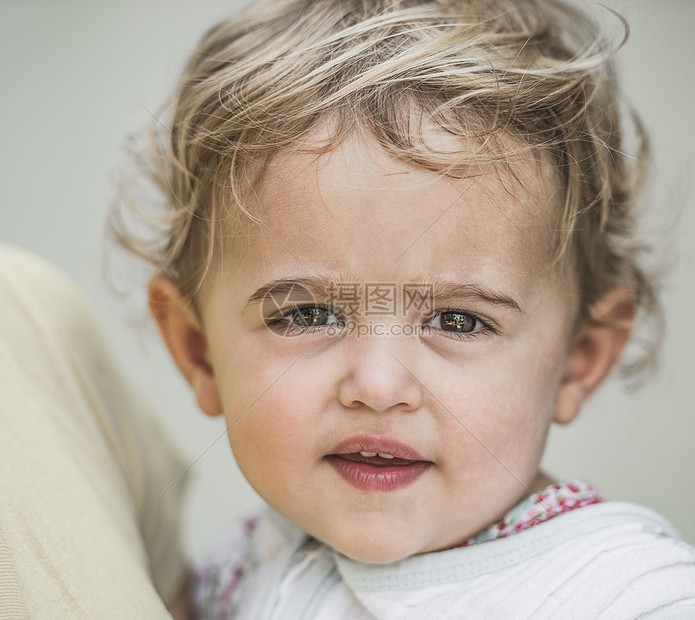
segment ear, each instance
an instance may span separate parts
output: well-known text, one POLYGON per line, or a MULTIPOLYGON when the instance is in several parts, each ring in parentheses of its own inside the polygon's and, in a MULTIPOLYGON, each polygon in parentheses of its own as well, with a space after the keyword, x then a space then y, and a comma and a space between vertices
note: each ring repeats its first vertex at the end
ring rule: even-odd
POLYGON ((158 273, 150 280, 148 288, 148 301, 150 310, 159 328, 160 333, 180 371, 193 390, 199 407, 205 413, 212 416, 220 415, 223 411, 220 399, 214 379, 214 372, 209 359, 207 342, 203 328, 192 307, 182 296, 177 284, 171 278, 158 273))
POLYGON ((635 300, 633 292, 624 288, 616 288, 609 291, 592 304, 589 310, 589 316, 579 328, 569 351, 560 388, 554 421, 560 424, 569 423, 576 417, 582 404, 607 376, 617 361, 631 333, 635 312, 635 300))

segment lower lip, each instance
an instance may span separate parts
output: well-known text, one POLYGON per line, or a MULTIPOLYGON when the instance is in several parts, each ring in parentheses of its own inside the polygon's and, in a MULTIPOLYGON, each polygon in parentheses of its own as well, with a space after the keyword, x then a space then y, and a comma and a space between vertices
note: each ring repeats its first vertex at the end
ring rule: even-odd
POLYGON ((347 460, 335 455, 330 455, 327 460, 340 476, 353 486, 360 490, 369 492, 376 491, 392 491, 406 487, 415 482, 425 471, 431 463, 424 461, 418 461, 407 465, 395 466, 379 466, 347 460))

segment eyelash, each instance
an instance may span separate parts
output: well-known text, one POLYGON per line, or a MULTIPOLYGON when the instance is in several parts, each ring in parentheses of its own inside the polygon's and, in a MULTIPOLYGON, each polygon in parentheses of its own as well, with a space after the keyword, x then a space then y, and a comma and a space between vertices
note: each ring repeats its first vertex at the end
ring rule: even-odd
MULTIPOLYGON (((478 339, 482 336, 499 333, 491 322, 470 311, 464 311, 458 308, 447 307, 435 311, 424 324, 428 324, 436 317, 447 314, 455 314, 469 317, 474 320, 474 326, 480 323, 481 327, 470 332, 460 332, 450 331, 440 328, 434 328, 445 336, 457 340, 465 340, 478 339)), ((302 333, 316 333, 331 325, 345 327, 345 321, 339 319, 336 322, 313 326, 288 323, 294 313, 312 309, 318 309, 337 316, 330 307, 320 304, 308 304, 294 307, 273 318, 267 319, 265 324, 269 327, 277 327, 284 324, 288 325, 285 332, 297 330, 302 333)))
POLYGON ((434 318, 450 313, 466 316, 472 318, 475 322, 474 326, 479 323, 481 327, 470 332, 457 332, 449 331, 438 328, 441 333, 447 337, 459 340, 469 340, 473 339, 478 340, 481 336, 498 334, 498 330, 493 326, 492 322, 484 318, 473 312, 461 310, 460 308, 446 307, 435 311, 425 323, 431 322, 434 318))
POLYGON ((296 324, 291 323, 292 314, 303 310, 316 309, 325 311, 331 314, 334 314, 330 307, 320 304, 306 304, 302 305, 298 305, 280 313, 278 316, 266 319, 266 326, 272 329, 274 328, 278 331, 282 331, 284 336, 293 336, 311 333, 317 333, 332 325, 341 327, 344 326, 344 321, 339 320, 333 323, 329 323, 315 326, 296 324))

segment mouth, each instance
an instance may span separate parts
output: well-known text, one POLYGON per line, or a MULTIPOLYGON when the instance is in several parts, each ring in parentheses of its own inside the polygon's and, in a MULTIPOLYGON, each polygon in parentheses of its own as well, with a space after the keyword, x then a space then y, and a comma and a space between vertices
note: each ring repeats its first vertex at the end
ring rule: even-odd
POLYGON ((384 436, 369 435, 350 438, 336 447, 333 452, 324 458, 345 481, 362 491, 369 492, 392 491, 406 487, 414 483, 433 463, 427 460, 411 447, 384 436))

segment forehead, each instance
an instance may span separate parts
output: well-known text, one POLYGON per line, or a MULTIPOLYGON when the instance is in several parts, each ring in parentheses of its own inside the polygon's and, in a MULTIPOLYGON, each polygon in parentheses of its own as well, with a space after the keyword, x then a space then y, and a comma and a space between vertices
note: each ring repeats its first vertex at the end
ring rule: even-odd
POLYGON ((259 221, 245 223, 232 234, 223 255, 223 272, 235 278, 237 288, 258 288, 269 281, 317 276, 340 282, 422 282, 441 279, 489 286, 519 298, 532 294, 556 275, 550 267, 554 253, 555 210, 559 201, 555 176, 549 163, 527 151, 526 156, 510 162, 475 161, 476 146, 458 138, 434 136, 438 148, 456 150, 470 162, 459 175, 449 177, 395 159, 372 140, 354 135, 326 153, 317 155, 311 144, 282 152, 271 159, 246 206, 259 221))

